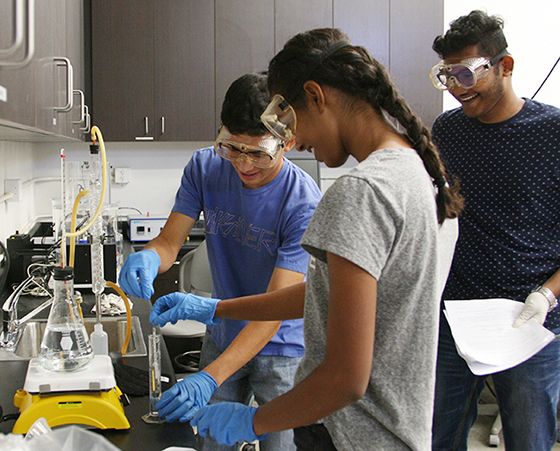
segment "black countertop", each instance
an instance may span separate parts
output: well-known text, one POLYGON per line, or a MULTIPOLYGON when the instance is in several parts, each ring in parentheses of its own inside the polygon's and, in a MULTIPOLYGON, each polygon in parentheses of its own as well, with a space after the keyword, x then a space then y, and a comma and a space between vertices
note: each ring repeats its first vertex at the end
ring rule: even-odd
MULTIPOLYGON (((130 404, 123 409, 131 425, 130 430, 93 430, 104 436, 116 446, 123 450, 138 451, 159 451, 172 446, 183 447, 196 447, 196 440, 190 425, 181 423, 147 424, 143 422, 141 418, 149 409, 148 396, 134 397, 129 396, 130 404)), ((0 361, 0 402, 5 414, 16 413, 17 409, 13 405, 13 395, 18 388, 22 388, 27 370, 28 361, 0 361)), ((151 329, 148 318, 150 307, 149 303, 140 299, 134 299, 133 315, 139 316, 146 345, 151 329)), ((168 375, 172 382, 176 382, 171 362, 166 349, 163 345, 161 350, 162 362, 162 374, 168 375)), ((121 363, 143 370, 148 370, 148 358, 144 357, 137 357, 123 358, 121 363)), ((20 301, 21 309, 17 309, 23 314, 37 305, 37 300, 28 303, 29 299, 22 297, 20 301)), ((13 426, 14 421, 0 422, 0 433, 10 433, 13 426)), ((91 295, 84 294, 85 302, 91 301, 91 295)), ((89 308, 85 311, 90 312, 89 308)))

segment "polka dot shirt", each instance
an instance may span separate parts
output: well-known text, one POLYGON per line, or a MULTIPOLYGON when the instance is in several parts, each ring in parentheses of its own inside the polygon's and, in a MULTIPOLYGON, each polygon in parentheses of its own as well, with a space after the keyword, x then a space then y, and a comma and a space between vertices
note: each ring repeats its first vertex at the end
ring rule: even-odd
MULTIPOLYGON (((552 106, 526 99, 520 112, 508 120, 497 124, 485 124, 465 116, 461 108, 442 113, 435 122, 432 131, 449 173, 460 180, 462 193, 465 199, 465 208, 460 218, 459 238, 443 299, 469 299, 502 297, 523 301, 530 292, 560 269, 560 109, 552 106)), ((550 329, 560 328, 560 306, 547 315, 545 326, 550 329)))

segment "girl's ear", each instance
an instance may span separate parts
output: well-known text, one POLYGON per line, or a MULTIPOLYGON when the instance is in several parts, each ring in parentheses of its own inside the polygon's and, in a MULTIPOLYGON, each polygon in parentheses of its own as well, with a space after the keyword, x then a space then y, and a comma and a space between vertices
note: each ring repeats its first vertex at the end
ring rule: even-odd
POLYGON ((325 93, 320 85, 316 81, 310 80, 305 82, 303 86, 304 92, 306 96, 306 106, 311 107, 317 108, 321 113, 324 109, 325 105, 325 93))

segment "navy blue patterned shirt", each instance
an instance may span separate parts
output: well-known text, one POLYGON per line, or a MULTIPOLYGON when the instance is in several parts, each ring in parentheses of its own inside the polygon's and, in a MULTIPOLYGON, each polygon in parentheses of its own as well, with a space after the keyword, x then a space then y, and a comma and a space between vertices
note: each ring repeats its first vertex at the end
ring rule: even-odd
MULTIPOLYGON (((459 238, 443 299, 509 298, 522 302, 532 290, 552 276, 560 267, 560 109, 525 98, 524 106, 515 116, 501 123, 485 124, 465 116, 461 108, 445 112, 437 118, 432 131, 449 173, 459 178, 466 206, 460 218, 459 238)), ((545 327, 552 329, 560 328, 560 306, 547 315, 545 327)))

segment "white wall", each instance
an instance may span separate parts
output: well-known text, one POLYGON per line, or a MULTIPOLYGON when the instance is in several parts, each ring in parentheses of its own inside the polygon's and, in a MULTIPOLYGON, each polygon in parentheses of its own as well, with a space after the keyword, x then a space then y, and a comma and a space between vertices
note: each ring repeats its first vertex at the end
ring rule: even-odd
MULTIPOLYGON (((4 194, 4 183, 5 179, 25 179, 29 178, 32 172, 33 162, 33 145, 30 143, 20 143, 0 141, 0 195, 4 194)), ((31 220, 32 212, 27 206, 33 205, 33 194, 29 186, 24 185, 20 191, 20 201, 9 200, 0 204, 0 238, 4 243, 6 238, 17 230, 23 230, 28 222, 31 220)))
MULTIPOLYGON (((208 145, 208 143, 193 142, 175 143, 110 143, 105 144, 108 162, 111 167, 130 168, 130 182, 124 186, 111 182, 108 202, 117 204, 123 207, 134 207, 140 209, 143 214, 168 214, 174 202, 174 197, 180 182, 183 168, 190 159, 194 150, 208 145)), ((85 143, 62 143, 58 144, 43 143, 33 145, 33 177, 60 176, 60 161, 58 155, 60 148, 64 147, 67 161, 81 162, 89 159, 89 145, 85 143)), ((51 211, 51 198, 61 197, 58 182, 36 184, 34 211, 36 215, 48 215, 51 211)), ((136 214, 130 210, 124 213, 136 214)))
MULTIPOLYGON (((529 2, 518 0, 444 0, 444 16, 445 30, 447 30, 451 21, 476 9, 485 10, 488 14, 501 16, 504 20, 504 31, 508 44, 508 48, 515 60, 513 79, 514 89, 519 96, 530 98, 535 92, 551 69, 554 63, 560 55, 560 28, 557 21, 560 16, 560 2, 556 0, 533 0, 529 2)), ((560 107, 560 63, 534 100, 540 101, 560 107)), ((444 110, 459 106, 458 102, 447 92, 444 96, 444 110)))

